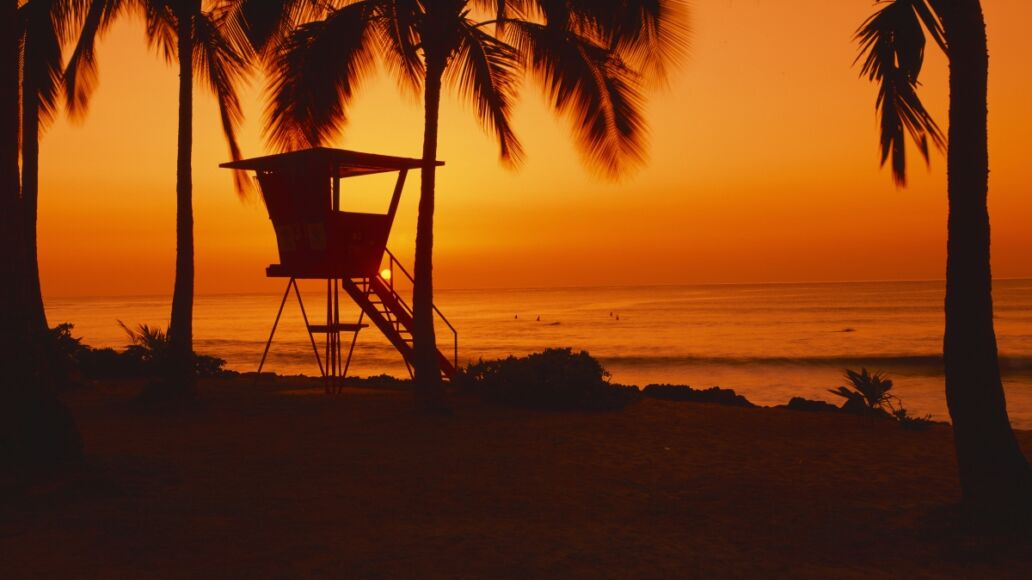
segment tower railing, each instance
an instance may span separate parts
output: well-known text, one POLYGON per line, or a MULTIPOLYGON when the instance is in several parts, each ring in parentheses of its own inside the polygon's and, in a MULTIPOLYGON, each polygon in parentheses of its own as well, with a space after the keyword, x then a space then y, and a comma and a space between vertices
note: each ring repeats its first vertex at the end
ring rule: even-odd
MULTIPOLYGON (((414 319, 414 313, 412 309, 397 290, 394 285, 394 280, 395 266, 406 278, 414 287, 415 282, 414 278, 390 250, 385 248, 385 252, 388 258, 388 269, 391 274, 385 281, 382 274, 378 273, 378 277, 385 282, 393 296, 406 311, 407 314, 414 319)), ((456 329, 433 302, 431 306, 434 313, 444 324, 450 331, 453 336, 453 358, 452 363, 454 368, 458 371, 458 334, 456 329)))

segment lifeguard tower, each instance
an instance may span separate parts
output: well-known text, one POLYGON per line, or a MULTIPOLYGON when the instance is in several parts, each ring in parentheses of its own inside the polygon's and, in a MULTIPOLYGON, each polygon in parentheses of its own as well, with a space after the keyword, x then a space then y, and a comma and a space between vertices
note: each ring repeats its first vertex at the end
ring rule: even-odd
MULTIPOLYGON (((325 148, 315 148, 220 164, 221 168, 254 171, 276 235, 280 263, 267 266, 267 277, 287 278, 288 282, 258 369, 258 377, 264 365, 285 304, 292 289, 298 301, 319 369, 329 391, 339 389, 350 365, 360 330, 369 326, 365 321, 370 320, 400 353, 411 376, 413 359, 412 326, 413 310, 395 286, 396 276, 405 276, 411 285, 412 277, 386 246, 408 172, 423 167, 423 160, 325 148), (398 176, 385 214, 341 211, 341 179, 352 177, 396 172, 398 176), (326 280, 326 324, 310 323, 297 283, 298 279, 326 280), (340 322, 340 292, 341 288, 359 307, 358 320, 352 324, 340 322), (322 358, 314 334, 325 334, 325 346, 322 358), (349 347, 344 358, 341 334, 351 334, 349 347)), ((451 357, 438 350, 442 376, 451 379, 457 366, 458 350, 456 330, 434 305, 433 312, 453 334, 451 357)))

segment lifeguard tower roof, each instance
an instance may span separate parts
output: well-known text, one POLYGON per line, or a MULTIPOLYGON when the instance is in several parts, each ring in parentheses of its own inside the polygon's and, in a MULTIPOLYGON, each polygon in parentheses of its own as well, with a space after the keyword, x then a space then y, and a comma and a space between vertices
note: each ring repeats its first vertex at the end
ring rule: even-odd
MULTIPOLYGON (((327 163, 331 168, 330 174, 342 178, 419 168, 425 166, 421 159, 381 155, 347 150, 318 147, 309 149, 265 156, 220 164, 221 168, 258 171, 272 171, 298 167, 310 167, 314 164, 327 163)), ((444 166, 444 161, 434 161, 433 166, 444 166)))

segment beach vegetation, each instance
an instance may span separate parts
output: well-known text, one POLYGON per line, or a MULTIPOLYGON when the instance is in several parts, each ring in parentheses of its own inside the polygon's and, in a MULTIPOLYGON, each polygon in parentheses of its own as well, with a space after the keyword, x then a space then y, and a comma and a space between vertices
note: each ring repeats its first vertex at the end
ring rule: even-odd
POLYGON ((901 404, 897 407, 893 407, 891 411, 892 416, 900 425, 903 429, 918 431, 928 429, 934 422, 930 415, 919 416, 911 415, 901 404))
POLYGON ((845 377, 849 385, 827 390, 833 394, 847 400, 843 405, 843 410, 875 413, 886 412, 894 397, 890 392, 893 386, 893 381, 880 372, 870 373, 865 367, 858 372, 850 369, 845 369, 845 377))
MULTIPOLYGON (((83 380, 135 378, 146 378, 167 380, 171 346, 167 331, 144 324, 131 328, 119 320, 120 325, 130 338, 130 344, 120 351, 110 348, 93 348, 82 343, 82 339, 73 335, 74 326, 69 323, 62 323, 50 330, 57 357, 53 362, 60 367, 65 374, 72 378, 68 385, 82 384, 83 380)), ((219 357, 194 353, 194 371, 199 378, 225 377, 236 373, 225 369, 226 361, 219 357)))
POLYGON ((994 324, 990 251, 988 116, 988 44, 986 24, 980 0, 884 0, 876 4, 876 12, 862 24, 857 33, 863 77, 879 85, 875 108, 880 118, 879 148, 883 165, 890 159, 893 177, 899 187, 906 184, 906 143, 908 136, 927 161, 932 146, 947 151, 948 201, 944 358, 946 400, 952 420, 963 503, 971 517, 984 523, 1021 521, 1032 522, 1032 470, 1011 428, 1004 394, 994 324), (944 136, 918 95, 928 39, 946 55, 949 65, 949 94, 948 133, 944 136))
POLYGON ((846 399, 840 410, 854 413, 884 416, 895 420, 906 430, 923 430, 934 423, 930 415, 918 416, 911 415, 905 408, 901 399, 892 393, 893 381, 881 372, 869 372, 865 367, 858 372, 850 369, 845 369, 845 377, 850 386, 841 386, 836 389, 828 389, 831 393, 846 399))
MULTIPOLYGON (((130 338, 131 342, 120 356, 123 361, 122 373, 133 373, 158 379, 170 379, 169 375, 176 372, 173 366, 175 362, 173 351, 174 346, 169 332, 144 324, 139 324, 136 329, 132 329, 121 321, 117 321, 130 338)), ((217 357, 192 353, 193 365, 193 373, 200 378, 220 376, 227 374, 224 368, 225 360, 217 357)))
POLYGON ((477 395, 488 401, 519 407, 555 410, 609 410, 622 408, 641 398, 637 388, 610 384, 609 374, 598 360, 585 351, 575 352, 569 348, 554 348, 522 357, 511 356, 504 359, 477 362, 469 365, 458 373, 455 382, 463 391, 477 395))

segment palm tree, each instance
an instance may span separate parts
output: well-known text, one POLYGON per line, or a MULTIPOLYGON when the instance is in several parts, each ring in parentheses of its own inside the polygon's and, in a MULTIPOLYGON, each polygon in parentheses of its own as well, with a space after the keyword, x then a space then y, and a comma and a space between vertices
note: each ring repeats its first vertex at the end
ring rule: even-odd
POLYGON ((20 16, 18 0, 3 0, 0 10, 0 247, 4 248, 0 260, 0 280, 4 281, 0 290, 0 368, 4 369, 4 379, 0 388, 0 471, 20 473, 27 468, 51 468, 82 456, 81 440, 69 413, 57 400, 54 390, 51 355, 45 327, 31 311, 31 285, 28 280, 27 261, 19 171, 19 136, 20 58, 22 39, 25 32, 20 16))
MULTIPOLYGON (((0 7, 0 75, 0 153, 0 221, 0 235, 3 239, 5 251, 0 265, 4 280, 17 280, 16 256, 8 250, 13 247, 15 240, 13 223, 17 214, 17 203, 20 195, 19 172, 19 49, 20 29, 18 17, 19 0, 2 0, 0 7)), ((11 346, 13 336, 11 321, 16 301, 10 285, 5 284, 0 286, 4 298, 0 304, 3 324, 0 329, 4 347, 11 346)), ((1 348, 0 355, 8 352, 8 348, 1 348)))
MULTIPOLYGON (((168 62, 177 62, 179 71, 179 116, 176 179, 177 211, 176 237, 177 241, 176 268, 169 332, 174 363, 169 377, 153 385, 155 395, 165 398, 191 396, 194 382, 192 337, 194 262, 192 193, 193 93, 195 69, 217 98, 224 132, 233 160, 241 157, 235 134, 243 116, 236 90, 248 67, 248 45, 234 12, 226 3, 217 3, 210 12, 202 10, 201 0, 91 0, 78 44, 70 59, 65 79, 70 111, 73 116, 83 116, 97 78, 94 46, 96 38, 120 16, 134 11, 145 13, 149 43, 156 45, 168 62)), ((240 192, 244 192, 245 182, 238 174, 236 184, 240 192)))
MULTIPOLYGON (((647 83, 662 78, 664 65, 679 54, 684 44, 684 26, 677 16, 681 3, 668 0, 635 1, 519 0, 358 0, 344 3, 291 30, 269 49, 272 96, 267 112, 270 140, 282 149, 321 145, 336 135, 347 121, 346 110, 353 94, 379 58, 407 89, 422 90, 424 109, 421 185, 416 236, 414 302, 414 361, 417 395, 425 407, 443 408, 444 402, 433 323, 432 247, 440 100, 445 82, 471 103, 480 123, 498 139, 501 161, 516 166, 524 154, 510 123, 511 107, 526 70, 541 78, 551 107, 573 120, 575 139, 590 164, 610 176, 620 175, 643 160, 646 129, 641 112, 647 83)), ((266 46, 266 38, 253 32, 283 29, 282 22, 312 11, 307 0, 279 3, 268 14, 255 7, 259 0, 244 1, 244 13, 250 11, 251 36, 259 36, 258 46, 266 46)))
POLYGON ((39 172, 39 142, 42 132, 57 112, 63 69, 62 46, 69 37, 76 15, 76 4, 68 0, 31 0, 20 7, 19 14, 22 25, 22 57, 20 66, 22 81, 21 117, 22 121, 21 144, 22 174, 21 193, 24 217, 23 233, 27 252, 26 276, 29 287, 29 314, 40 328, 47 328, 47 324, 40 282, 37 249, 37 223, 39 172))
MULTIPOLYGON (((23 361, 28 359, 25 355, 23 305, 19 285, 20 260, 19 209, 20 198, 19 173, 19 111, 18 107, 19 67, 19 51, 18 0, 4 0, 0 10, 0 69, 0 243, 4 249, 0 259, 0 279, 15 282, 0 284, 0 356, 9 371, 10 384, 3 387, 1 405, 3 410, 14 408, 18 393, 24 386, 20 382, 28 377, 23 361)), ((16 453, 4 450, 0 460, 6 464, 17 459, 16 453)), ((2 434, 13 439, 21 437, 18 433, 2 434)))
POLYGON ((948 223, 944 355, 947 403, 952 420, 963 500, 975 516, 992 520, 1032 514, 1032 473, 1010 427, 999 368, 991 295, 990 234, 987 203, 988 185, 987 105, 988 56, 985 23, 979 0, 884 0, 881 7, 858 31, 864 75, 881 86, 876 106, 881 116, 881 150, 883 163, 891 157, 894 178, 899 185, 905 184, 905 137, 910 136, 927 159, 930 143, 947 148, 949 216, 948 223), (949 58, 950 101, 948 139, 944 138, 917 95, 918 80, 923 61, 927 33, 949 58))

